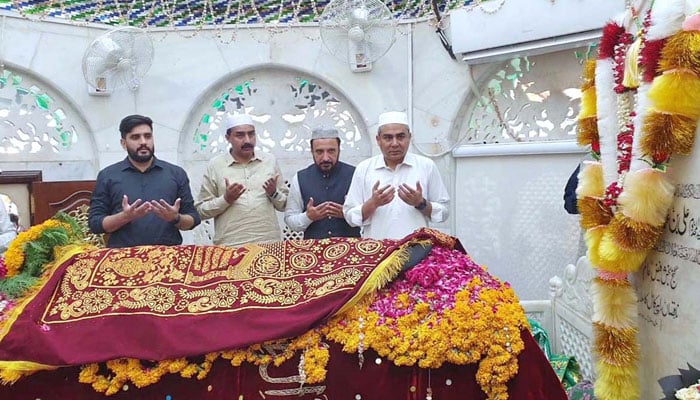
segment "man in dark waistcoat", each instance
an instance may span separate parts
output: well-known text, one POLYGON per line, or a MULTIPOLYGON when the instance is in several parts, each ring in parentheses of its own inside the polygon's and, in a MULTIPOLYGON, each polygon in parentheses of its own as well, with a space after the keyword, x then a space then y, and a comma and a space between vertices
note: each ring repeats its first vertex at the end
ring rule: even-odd
POLYGON ((339 161, 340 147, 340 138, 337 130, 333 129, 318 128, 312 131, 311 146, 311 152, 315 163, 297 172, 291 181, 285 213, 285 222, 294 231, 304 231, 304 239, 316 239, 332 237, 360 237, 360 227, 352 227, 348 225, 343 216, 343 204, 354 173, 354 166, 339 161))

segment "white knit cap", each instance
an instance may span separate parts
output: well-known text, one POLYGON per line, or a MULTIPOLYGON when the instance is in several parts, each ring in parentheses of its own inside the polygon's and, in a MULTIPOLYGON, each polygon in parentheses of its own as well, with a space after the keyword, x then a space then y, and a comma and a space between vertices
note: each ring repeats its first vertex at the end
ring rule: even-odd
POLYGON ((226 129, 227 131, 232 128, 243 125, 248 125, 255 126, 253 121, 249 114, 235 114, 227 117, 226 124, 226 129))
POLYGON ((337 129, 320 127, 313 130, 312 133, 311 140, 320 139, 335 139, 339 138, 339 134, 337 129))
POLYGON ((407 114, 405 112, 391 111, 390 112, 386 112, 379 115, 378 126, 380 127, 384 125, 391 124, 401 124, 409 126, 407 114))

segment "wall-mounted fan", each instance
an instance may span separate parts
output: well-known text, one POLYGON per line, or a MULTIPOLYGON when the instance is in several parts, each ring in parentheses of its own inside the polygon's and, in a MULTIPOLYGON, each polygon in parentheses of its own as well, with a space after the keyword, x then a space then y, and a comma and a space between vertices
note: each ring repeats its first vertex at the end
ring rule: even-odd
POLYGON ((83 73, 91 94, 102 95, 111 93, 115 88, 125 86, 135 91, 139 86, 141 78, 148 72, 153 60, 153 45, 148 33, 143 30, 132 27, 126 27, 112 30, 100 36, 89 45, 84 55, 82 62, 83 73))
POLYGON ((386 53, 395 41, 396 23, 391 12, 386 5, 379 0, 332 0, 325 7, 320 17, 320 31, 322 40, 325 46, 331 54, 350 65, 351 70, 358 72, 372 70, 372 64, 386 53))

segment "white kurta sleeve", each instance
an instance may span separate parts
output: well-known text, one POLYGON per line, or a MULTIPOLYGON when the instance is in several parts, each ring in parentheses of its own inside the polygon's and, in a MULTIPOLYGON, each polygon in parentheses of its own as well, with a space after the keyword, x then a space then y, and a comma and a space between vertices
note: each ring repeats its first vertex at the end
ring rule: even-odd
POLYGON ((298 179, 298 174, 295 174, 290 183, 289 196, 288 194, 284 219, 287 226, 294 231, 305 231, 313 221, 309 218, 304 210, 304 206, 299 184, 298 179))
POLYGON ((431 223, 439 223, 445 221, 449 215, 449 207, 450 199, 449 194, 443 182, 442 178, 436 165, 433 162, 428 181, 428 193, 426 198, 431 204, 432 210, 430 216, 431 223))
POLYGON ((362 212, 362 207, 365 200, 363 195, 365 182, 364 182, 367 170, 369 164, 366 162, 362 162, 356 167, 343 207, 343 212, 345 219, 350 226, 356 227, 368 224, 371 219, 370 217, 365 221, 363 221, 362 212))

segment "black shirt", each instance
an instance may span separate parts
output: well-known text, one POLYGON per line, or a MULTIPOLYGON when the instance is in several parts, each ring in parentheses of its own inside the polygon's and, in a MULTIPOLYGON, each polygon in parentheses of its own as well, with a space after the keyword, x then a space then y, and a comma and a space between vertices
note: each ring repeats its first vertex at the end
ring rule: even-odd
MULTIPOLYGON (((202 221, 195 209, 186 172, 181 167, 155 158, 152 165, 143 173, 133 166, 127 158, 103 169, 98 175, 95 189, 90 203, 89 226, 93 233, 105 233, 102 223, 105 217, 122 212, 122 198, 125 193, 130 204, 139 199, 146 201, 162 199, 172 205, 178 197, 181 201, 179 213, 193 216, 196 226, 202 221)), ((158 244, 165 245, 177 245, 183 243, 179 229, 169 222, 163 220, 152 212, 142 217, 130 222, 111 234, 107 247, 123 247, 158 244)))

